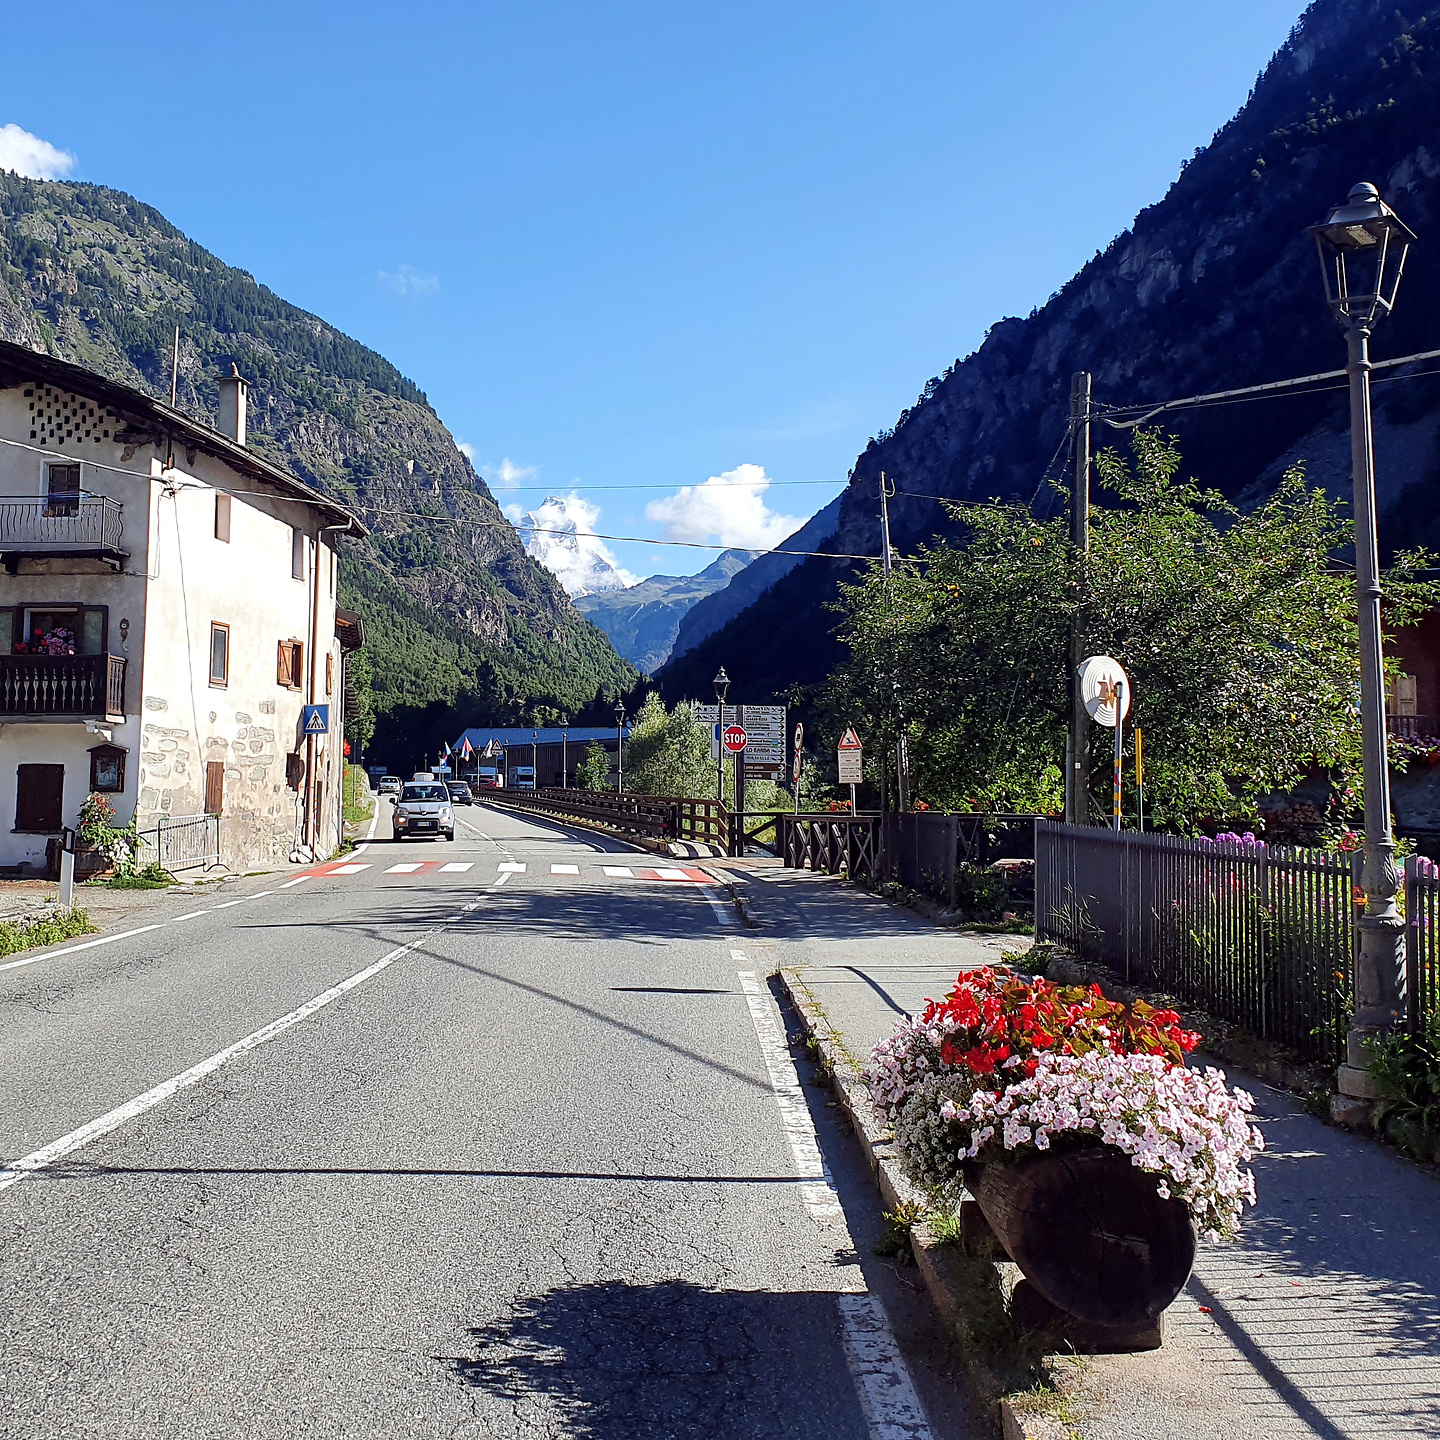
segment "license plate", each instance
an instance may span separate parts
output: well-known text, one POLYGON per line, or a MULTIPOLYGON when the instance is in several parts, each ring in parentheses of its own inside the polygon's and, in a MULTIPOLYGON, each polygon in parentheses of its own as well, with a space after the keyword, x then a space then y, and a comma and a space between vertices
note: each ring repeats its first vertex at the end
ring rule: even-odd
POLYGON ((414 829, 423 829, 434 830, 436 827, 436 822, 432 820, 421 820, 414 822, 414 829))

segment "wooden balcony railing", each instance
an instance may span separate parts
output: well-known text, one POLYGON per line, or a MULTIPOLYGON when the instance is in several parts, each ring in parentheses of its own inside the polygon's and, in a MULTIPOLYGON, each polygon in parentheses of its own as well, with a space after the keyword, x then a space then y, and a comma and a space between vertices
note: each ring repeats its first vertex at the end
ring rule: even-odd
POLYGON ((126 657, 102 654, 98 655, 0 655, 0 717, 48 716, 123 720, 126 657))

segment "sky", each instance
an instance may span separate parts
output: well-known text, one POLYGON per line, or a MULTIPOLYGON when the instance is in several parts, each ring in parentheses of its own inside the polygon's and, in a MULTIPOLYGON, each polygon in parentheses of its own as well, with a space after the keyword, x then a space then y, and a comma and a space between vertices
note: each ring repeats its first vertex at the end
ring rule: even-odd
POLYGON ((1182 165, 1235 111, 1300 14, 1297 0, 1033 0, 1022 6, 970 0, 732 0, 727 6, 580 0, 415 5, 256 0, 244 7, 75 0, 66 6, 63 85, 48 64, 9 65, 0 110, 0 167, 107 184, 139 197, 220 257, 383 354, 420 386, 514 519, 553 496, 577 531, 638 538, 582 542, 582 559, 611 560, 626 577, 698 571, 717 551, 654 543, 774 546, 839 491, 863 446, 1001 317, 1028 314, 1167 189, 1182 165))

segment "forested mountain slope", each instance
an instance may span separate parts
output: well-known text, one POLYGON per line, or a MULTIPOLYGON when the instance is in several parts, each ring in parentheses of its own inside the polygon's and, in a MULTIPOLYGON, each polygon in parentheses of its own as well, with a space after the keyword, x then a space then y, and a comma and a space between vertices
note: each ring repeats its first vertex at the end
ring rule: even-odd
MULTIPOLYGON (((1037 312, 995 324, 978 351, 927 383, 919 400, 857 459, 829 550, 879 556, 878 477, 883 470, 901 490, 891 509, 894 543, 903 552, 955 527, 932 496, 1063 506, 1045 478, 1063 474, 1071 373, 1092 371, 1097 403, 1117 405, 1208 392, 1337 368, 1345 361, 1342 334, 1324 305, 1318 263, 1306 229, 1361 180, 1373 181, 1420 237, 1411 255, 1395 316, 1379 327, 1373 348, 1376 359, 1440 348, 1440 5, 1396 7, 1393 0, 1317 0, 1270 63, 1243 109, 1186 165, 1171 189, 1037 312)), ((793 569, 727 625, 672 661, 661 674, 667 695, 703 694, 719 662, 735 679, 732 695, 754 702, 824 677, 839 658, 829 603, 854 564, 811 559, 793 569)), ((1348 487, 1348 408, 1343 388, 1316 395, 1234 404, 1166 416, 1192 474, 1235 498, 1264 493, 1294 459, 1339 494, 1348 487)), ((1440 379, 1388 378, 1375 390, 1382 547, 1440 542, 1440 379)), ((1101 426, 1096 445, 1123 442, 1101 426)))
POLYGON ((121 192, 90 184, 36 181, 0 171, 0 337, 70 360, 167 399, 174 327, 181 326, 178 406, 197 418, 214 423, 218 379, 234 363, 250 381, 249 444, 312 485, 359 510, 371 532, 370 541, 344 546, 341 599, 365 618, 381 744, 391 741, 417 707, 445 713, 458 703, 466 722, 518 720, 539 704, 574 713, 599 695, 628 690, 637 677, 598 630, 578 614, 552 575, 526 555, 511 526, 417 386, 382 357, 207 253, 150 207, 121 192))

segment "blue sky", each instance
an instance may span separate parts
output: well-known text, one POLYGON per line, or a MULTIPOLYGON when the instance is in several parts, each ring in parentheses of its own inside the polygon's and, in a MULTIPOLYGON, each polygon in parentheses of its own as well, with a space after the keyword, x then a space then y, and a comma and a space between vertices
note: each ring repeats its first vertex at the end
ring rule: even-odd
MULTIPOLYGON (((880 0, 711 5, 662 3, 276 4, 80 3, 67 5, 62 63, 9 66, 1 119, 73 157, 70 175, 133 192, 222 258, 383 353, 420 385, 506 505, 537 506, 547 493, 581 496, 592 528, 629 535, 770 543, 837 493, 862 446, 1001 316, 1028 313, 1165 190, 1182 164, 1235 110, 1300 13, 1295 0, 1090 0, 1087 4, 880 0)), ((630 574, 689 573, 714 554, 629 541, 608 547, 630 574)))

